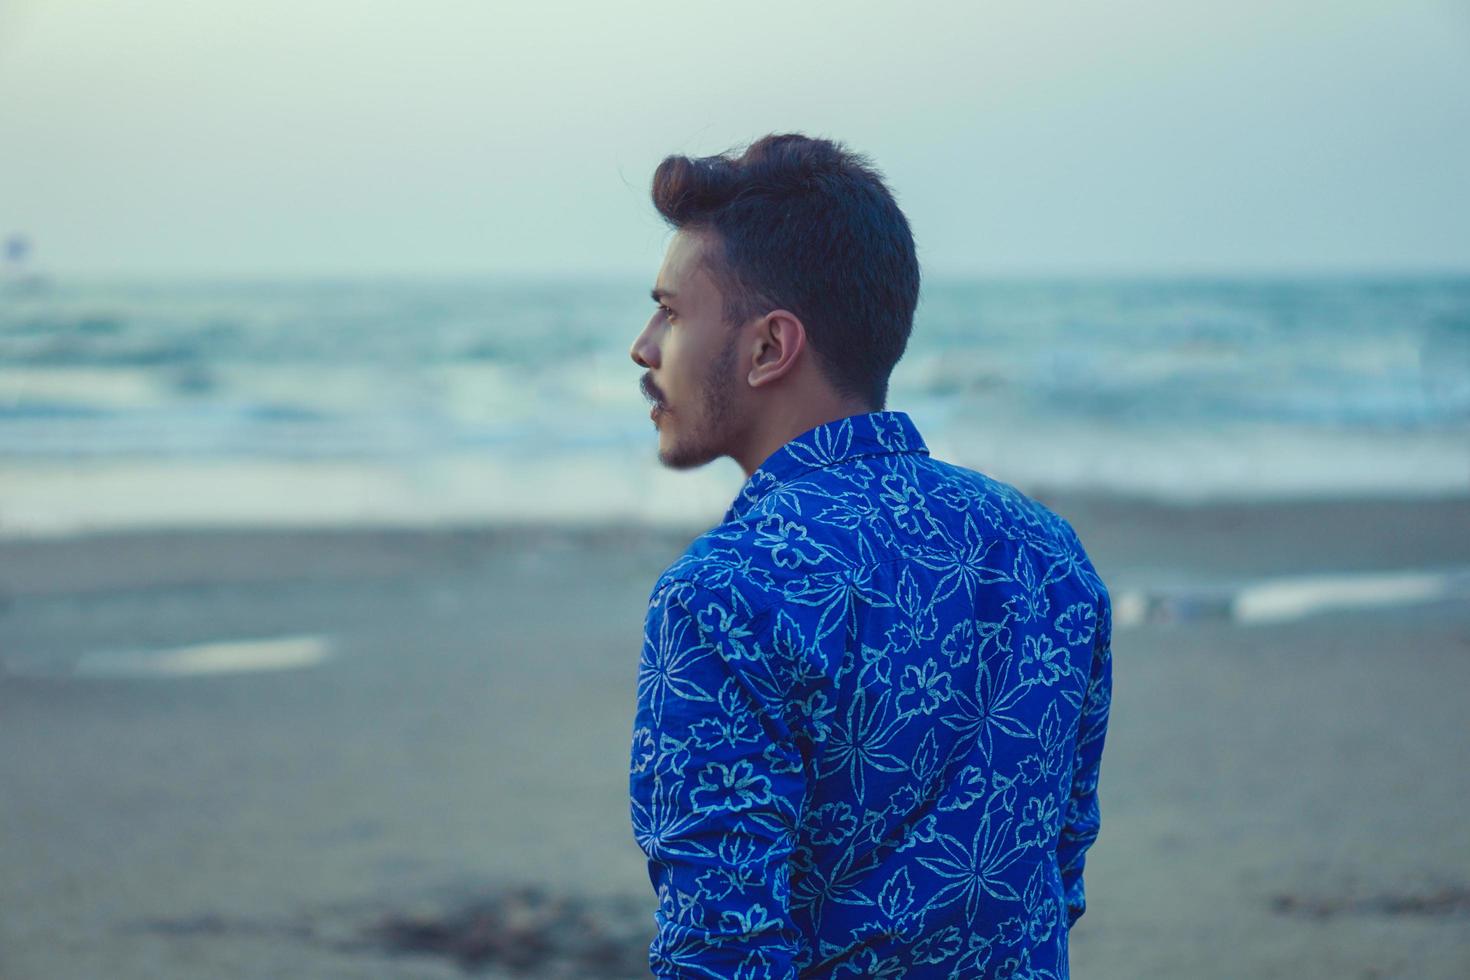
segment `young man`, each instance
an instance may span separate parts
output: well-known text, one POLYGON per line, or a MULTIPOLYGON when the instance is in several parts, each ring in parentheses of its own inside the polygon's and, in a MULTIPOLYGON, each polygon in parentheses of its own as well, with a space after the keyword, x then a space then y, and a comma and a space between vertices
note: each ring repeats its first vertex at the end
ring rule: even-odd
POLYGON ((868 162, 829 141, 784 134, 759 140, 738 157, 666 158, 653 177, 653 203, 676 230, 652 294, 659 307, 632 346, 666 466, 688 469, 730 455, 749 477, 720 525, 699 538, 658 578, 648 607, 631 752, 631 818, 659 900, 650 962, 656 977, 736 977, 1066 977, 1068 928, 1083 913, 1082 858, 1098 832, 1097 779, 1110 698, 1110 609, 1107 591, 1068 523, 1007 484, 932 458, 907 415, 883 410, 889 374, 907 345, 920 275, 909 224, 868 162))

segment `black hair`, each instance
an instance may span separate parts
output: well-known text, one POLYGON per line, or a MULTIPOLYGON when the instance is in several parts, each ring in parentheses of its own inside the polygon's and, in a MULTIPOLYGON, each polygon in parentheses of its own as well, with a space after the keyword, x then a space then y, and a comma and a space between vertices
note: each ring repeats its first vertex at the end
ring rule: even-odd
POLYGON ((723 245, 723 256, 711 257, 710 271, 724 294, 724 319, 737 325, 772 309, 787 309, 801 319, 821 369, 839 394, 862 399, 875 411, 884 407, 890 373, 905 349, 918 299, 920 276, 913 238, 908 222, 872 162, 835 142, 796 134, 770 135, 753 143, 742 152, 696 158, 669 156, 655 170, 651 189, 655 207, 673 228, 713 231, 723 245))

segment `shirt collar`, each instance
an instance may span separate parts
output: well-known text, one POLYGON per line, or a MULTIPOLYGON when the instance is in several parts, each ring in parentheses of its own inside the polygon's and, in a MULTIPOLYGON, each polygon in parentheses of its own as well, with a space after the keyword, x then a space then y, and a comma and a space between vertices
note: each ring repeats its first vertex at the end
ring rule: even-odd
POLYGON ((855 459, 898 454, 928 454, 928 449, 909 416, 904 412, 880 411, 851 416, 819 425, 795 437, 769 456, 747 480, 725 515, 725 522, 737 520, 778 487, 813 471, 830 467, 855 459))

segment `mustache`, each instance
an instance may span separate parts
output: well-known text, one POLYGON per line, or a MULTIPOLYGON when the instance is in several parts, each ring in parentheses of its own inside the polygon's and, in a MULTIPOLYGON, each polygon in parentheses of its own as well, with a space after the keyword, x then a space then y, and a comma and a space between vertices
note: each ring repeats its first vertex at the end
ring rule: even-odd
POLYGON ((640 388, 645 398, 651 403, 655 405, 662 406, 665 400, 662 394, 653 383, 651 379, 651 374, 645 373, 640 380, 640 388))

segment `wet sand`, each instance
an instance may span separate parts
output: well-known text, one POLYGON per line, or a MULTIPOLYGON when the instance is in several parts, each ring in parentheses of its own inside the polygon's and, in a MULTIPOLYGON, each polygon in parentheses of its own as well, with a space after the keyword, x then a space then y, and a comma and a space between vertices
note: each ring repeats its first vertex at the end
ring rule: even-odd
MULTIPOLYGON (((690 537, 669 531, 520 529, 418 531, 164 532, 0 543, 0 979, 275 977, 636 976, 615 950, 637 949, 651 935, 653 898, 628 822, 626 760, 643 604, 654 577, 690 537), (136 677, 96 665, 213 642, 287 637, 319 640, 326 659, 288 669, 136 677), (493 952, 506 932, 541 958, 510 959, 493 952)), ((1455 597, 1423 604, 1333 613, 1249 626, 1185 603, 1117 631, 1114 715, 1103 770, 1104 827, 1087 872, 1090 909, 1073 933, 1077 977, 1461 977, 1470 974, 1470 723, 1470 603, 1455 597)), ((1303 574, 1470 568, 1470 500, 1170 507, 1112 498, 1041 497, 1074 522, 1115 594, 1225 593, 1264 578, 1303 574)))

